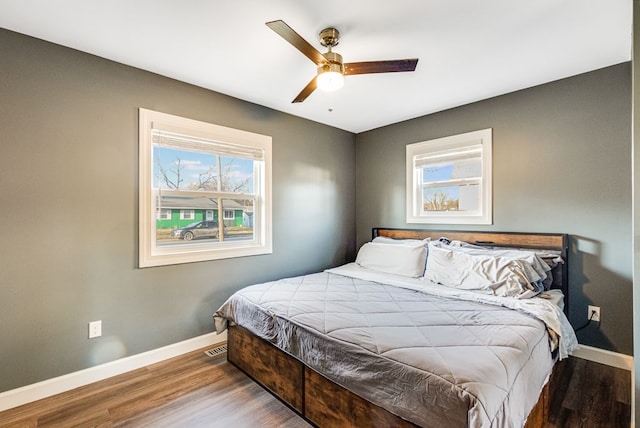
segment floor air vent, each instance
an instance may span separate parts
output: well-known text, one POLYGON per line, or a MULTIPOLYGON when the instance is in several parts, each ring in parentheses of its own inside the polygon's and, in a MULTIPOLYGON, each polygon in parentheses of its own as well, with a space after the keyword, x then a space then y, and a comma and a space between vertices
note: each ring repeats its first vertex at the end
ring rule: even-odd
POLYGON ((214 348, 204 351, 205 354, 210 357, 214 357, 225 354, 227 351, 227 346, 228 345, 224 344, 214 348))

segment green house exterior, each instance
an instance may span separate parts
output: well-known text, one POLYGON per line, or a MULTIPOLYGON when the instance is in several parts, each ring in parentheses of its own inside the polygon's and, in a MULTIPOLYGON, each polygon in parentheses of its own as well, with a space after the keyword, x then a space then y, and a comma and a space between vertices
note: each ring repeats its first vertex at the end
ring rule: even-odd
MULTIPOLYGON (((219 213, 217 205, 217 201, 205 198, 171 197, 167 197, 163 196, 160 201, 160 206, 158 210, 156 224, 156 229, 174 229, 184 227, 195 222, 207 220, 218 221, 219 213), (193 211, 193 217, 185 218, 184 214, 180 215, 186 211, 190 212, 193 211)), ((226 227, 239 227, 243 226, 244 216, 244 208, 234 201, 229 201, 225 200, 223 203, 224 211, 228 212, 233 211, 233 218, 224 219, 223 222, 226 227)))

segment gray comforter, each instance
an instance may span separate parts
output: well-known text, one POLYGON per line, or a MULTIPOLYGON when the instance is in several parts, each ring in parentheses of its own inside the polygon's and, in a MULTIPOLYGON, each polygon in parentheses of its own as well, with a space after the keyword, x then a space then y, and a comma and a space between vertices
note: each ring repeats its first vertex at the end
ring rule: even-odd
POLYGON ((222 333, 230 320, 277 346, 345 388, 405 419, 425 427, 521 427, 535 404, 553 366, 547 330, 543 322, 528 314, 504 307, 431 295, 416 290, 323 272, 246 287, 233 295, 214 316, 217 331, 222 333))

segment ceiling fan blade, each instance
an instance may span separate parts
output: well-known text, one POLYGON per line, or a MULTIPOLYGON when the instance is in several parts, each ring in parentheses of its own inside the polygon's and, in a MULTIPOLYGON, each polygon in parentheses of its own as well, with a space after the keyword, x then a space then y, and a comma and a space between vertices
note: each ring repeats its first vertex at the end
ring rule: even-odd
POLYGON ((417 65, 418 59, 414 57, 414 59, 391 60, 383 61, 373 61, 348 63, 344 64, 345 71, 344 75, 347 75, 381 73, 394 72, 403 72, 414 71, 417 65))
POLYGON ((305 87, 296 97, 292 102, 293 103, 298 103, 304 101, 317 87, 317 77, 316 75, 305 87))
POLYGON ((316 64, 321 64, 327 62, 324 56, 316 49, 297 33, 282 20, 277 20, 275 21, 267 22, 266 25, 292 45, 316 64))

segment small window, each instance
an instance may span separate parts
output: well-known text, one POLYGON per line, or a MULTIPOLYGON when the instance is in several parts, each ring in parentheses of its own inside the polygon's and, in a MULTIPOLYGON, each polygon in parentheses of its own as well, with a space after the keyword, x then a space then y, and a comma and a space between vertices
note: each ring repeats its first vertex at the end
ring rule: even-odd
POLYGON ((172 218, 172 210, 170 209, 159 209, 158 212, 158 220, 171 220, 172 218))
POLYGON ((182 209, 181 211, 180 209, 180 219, 183 220, 191 220, 195 219, 195 210, 182 209))
POLYGON ((139 126, 140 189, 139 194, 140 225, 139 266, 143 267, 192 262, 271 253, 271 137, 148 110, 140 109, 139 126), (226 220, 223 228, 218 227, 219 220, 226 220), (251 222, 243 221, 249 215, 251 222))
POLYGON ((407 223, 477 224, 492 224, 491 171, 492 129, 478 131, 407 145, 406 152, 407 186, 407 223))

